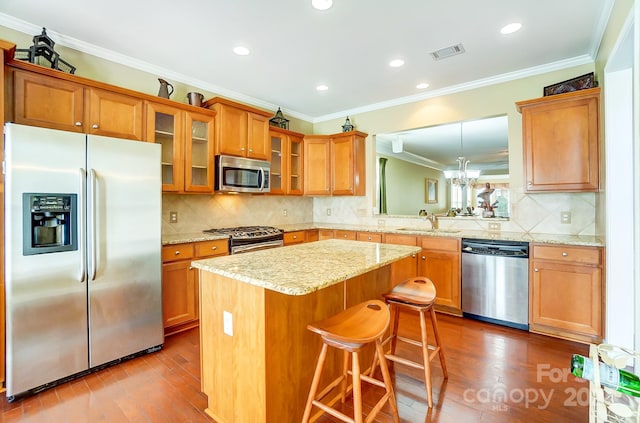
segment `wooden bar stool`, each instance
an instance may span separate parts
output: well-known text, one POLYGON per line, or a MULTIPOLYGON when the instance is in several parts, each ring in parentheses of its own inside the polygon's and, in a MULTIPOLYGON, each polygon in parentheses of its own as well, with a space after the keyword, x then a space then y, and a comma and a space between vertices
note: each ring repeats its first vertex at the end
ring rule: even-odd
POLYGON ((386 360, 380 360, 379 363, 383 378, 383 382, 360 372, 359 352, 365 345, 375 342, 376 353, 383 357, 382 338, 389 326, 390 316, 388 308, 381 300, 370 300, 351 307, 335 315, 324 320, 309 324, 306 328, 322 336, 323 343, 313 378, 306 405, 302 422, 308 423, 313 406, 320 408, 322 413, 327 413, 345 422, 358 423, 363 422, 361 380, 381 387, 385 389, 385 393, 373 408, 364 421, 371 422, 385 403, 389 401, 395 422, 399 422, 398 411, 386 360), (320 393, 316 395, 329 345, 330 346, 344 351, 343 373, 326 386, 320 393), (347 392, 351 388, 353 392, 353 399, 354 417, 352 418, 332 407, 340 398, 344 404, 347 392), (341 394, 323 404, 322 400, 341 383, 341 394), (352 369, 348 370, 349 352, 352 357, 352 369), (352 376, 352 385, 347 387, 349 372, 352 376))
MULTIPOLYGON (((425 277, 414 277, 401 282, 388 293, 383 295, 390 308, 392 323, 392 331, 389 337, 384 340, 383 344, 391 343, 390 352, 384 356, 388 360, 423 370, 429 408, 433 407, 431 373, 430 363, 438 354, 444 378, 448 378, 444 354, 438 332, 436 314, 433 306, 436 299, 436 290, 432 281, 425 277), (419 341, 398 336, 398 318, 400 309, 412 310, 419 313, 421 336, 421 340, 419 341), (395 355, 398 340, 422 348, 422 364, 395 355), (426 317, 428 311, 430 315, 435 341, 434 345, 429 345, 427 336, 426 317)), ((375 366, 375 357, 372 370, 375 366)))

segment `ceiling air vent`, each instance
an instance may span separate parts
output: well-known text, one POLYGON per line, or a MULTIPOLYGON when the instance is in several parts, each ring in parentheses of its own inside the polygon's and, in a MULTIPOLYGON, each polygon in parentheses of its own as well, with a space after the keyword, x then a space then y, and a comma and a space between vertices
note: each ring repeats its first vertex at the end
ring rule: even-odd
POLYGON ((439 60, 463 53, 466 51, 460 42, 458 44, 440 49, 436 51, 430 53, 434 60, 439 60))

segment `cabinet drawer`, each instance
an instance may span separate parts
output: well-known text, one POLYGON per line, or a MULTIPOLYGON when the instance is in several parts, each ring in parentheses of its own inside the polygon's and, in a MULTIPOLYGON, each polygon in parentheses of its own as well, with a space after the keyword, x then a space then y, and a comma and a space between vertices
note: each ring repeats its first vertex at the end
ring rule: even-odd
POLYGON ((162 249, 162 263, 169 262, 179 260, 190 259, 194 257, 194 247, 192 243, 188 243, 184 244, 179 244, 163 246, 162 249))
POLYGON ((301 230, 302 231, 298 231, 288 232, 284 233, 284 240, 283 238, 284 245, 288 245, 305 242, 305 231, 301 230))
POLYGON ((204 257, 222 255, 227 255, 229 251, 229 239, 221 239, 219 240, 215 240, 209 241, 199 242, 195 244, 195 250, 196 248, 195 256, 199 258, 204 257))
POLYGON ((382 242, 382 234, 378 233, 364 232, 358 232, 356 238, 356 239, 360 241, 373 242, 379 243, 382 242))
POLYGON ((563 262, 597 265, 601 265, 601 249, 598 247, 579 247, 564 245, 533 245, 531 256, 535 259, 552 260, 563 262))
POLYGON ((417 241, 415 236, 387 233, 384 238, 386 240, 383 242, 390 244, 408 245, 413 246, 417 246, 417 241))
POLYGON ((456 252, 460 252, 460 239, 437 237, 418 237, 419 244, 423 249, 456 252))
POLYGON ((357 235, 355 231, 337 230, 335 230, 335 238, 338 239, 355 240, 357 239, 357 235))

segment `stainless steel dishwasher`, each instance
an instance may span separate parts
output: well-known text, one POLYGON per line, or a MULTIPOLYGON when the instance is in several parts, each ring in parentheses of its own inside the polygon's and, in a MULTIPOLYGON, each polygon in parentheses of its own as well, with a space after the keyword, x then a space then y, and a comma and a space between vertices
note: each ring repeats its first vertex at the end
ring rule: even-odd
POLYGON ((529 246, 527 242, 474 239, 462 238, 462 270, 461 274, 462 296, 462 310, 464 316, 521 329, 528 330, 528 266, 529 246))

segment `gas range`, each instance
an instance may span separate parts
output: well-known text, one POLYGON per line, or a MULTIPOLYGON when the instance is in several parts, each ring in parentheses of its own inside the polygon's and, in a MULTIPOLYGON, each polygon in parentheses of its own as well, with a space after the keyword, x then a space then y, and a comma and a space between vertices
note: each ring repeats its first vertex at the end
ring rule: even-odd
POLYGON ((283 245, 283 230, 277 228, 266 226, 242 226, 244 227, 215 228, 202 231, 204 232, 229 236, 229 247, 231 254, 235 254, 269 248, 279 247, 283 245))

